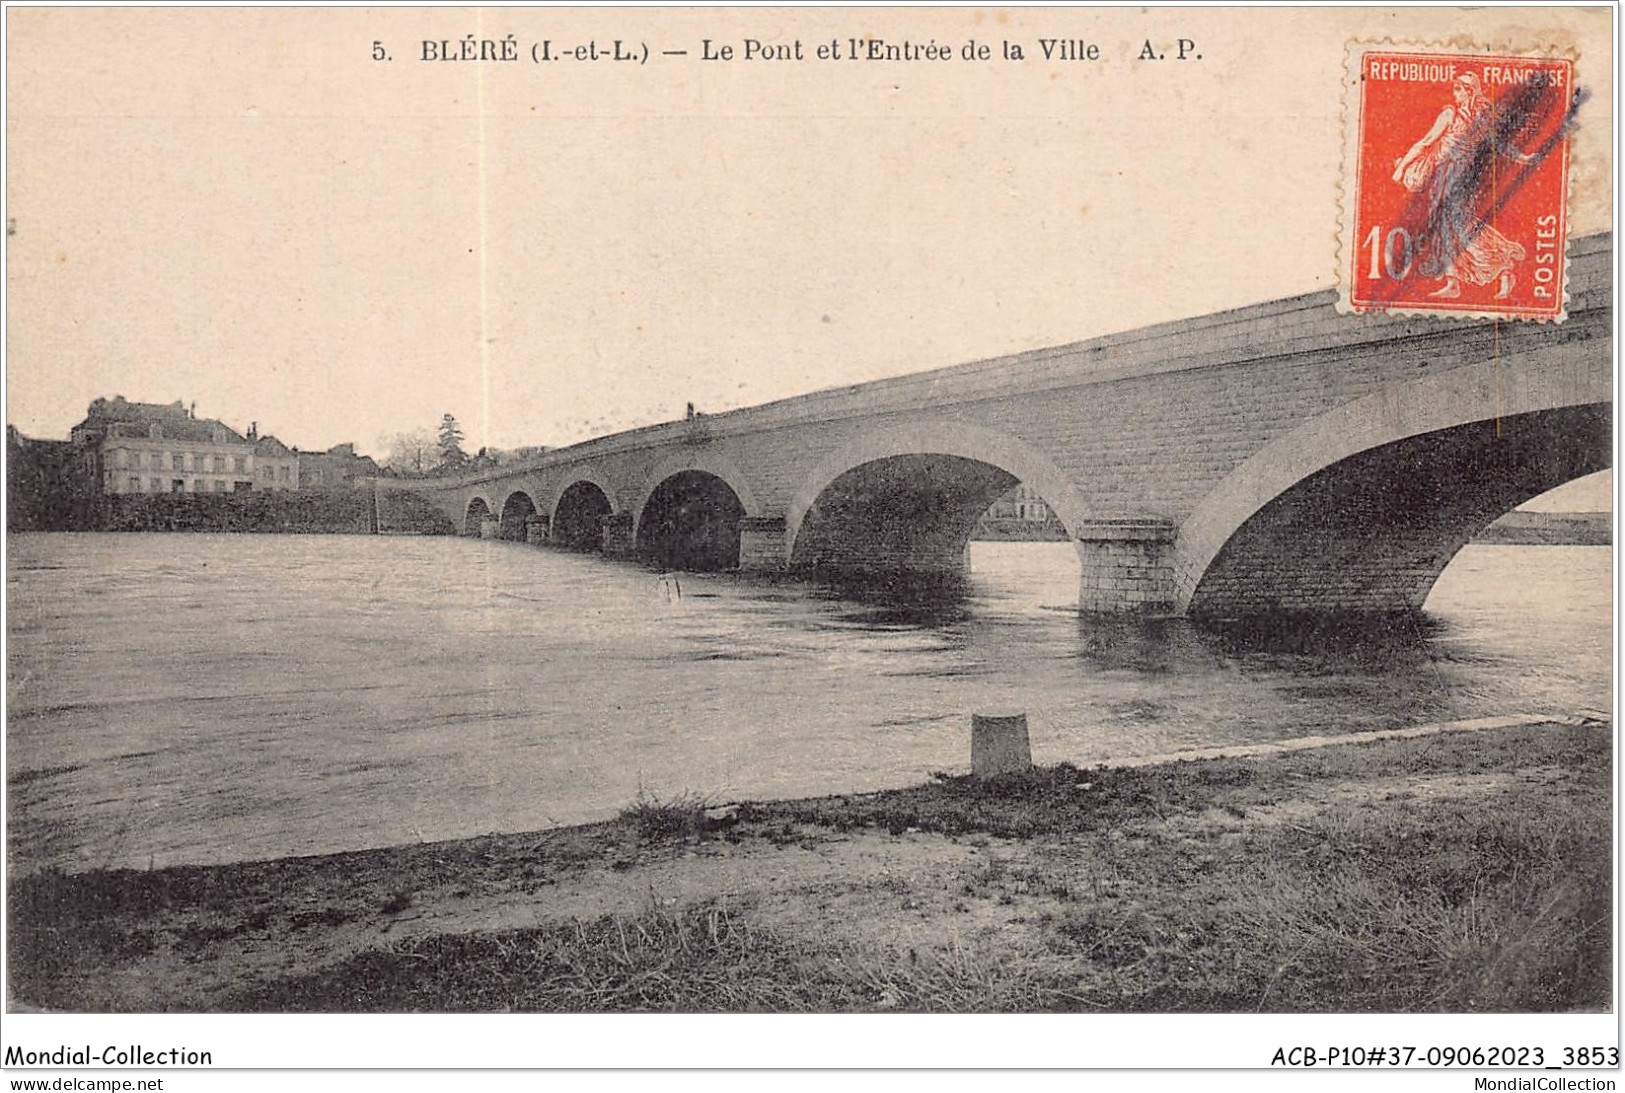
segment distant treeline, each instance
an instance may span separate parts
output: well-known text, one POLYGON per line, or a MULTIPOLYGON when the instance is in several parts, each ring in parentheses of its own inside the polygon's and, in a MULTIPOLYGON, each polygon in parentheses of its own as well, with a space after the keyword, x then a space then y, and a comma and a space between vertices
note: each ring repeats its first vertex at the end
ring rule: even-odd
POLYGON ((1029 519, 985 517, 979 521, 972 535, 973 540, 1002 541, 1067 541, 1069 537, 1065 526, 1056 518, 1041 522, 1029 519))
POLYGON ((1600 512, 1580 513, 1556 513, 1513 511, 1498 520, 1475 538, 1475 542, 1502 545, 1610 545, 1612 540, 1612 514, 1600 512))
MULTIPOLYGON (((1474 542, 1499 545, 1611 545, 1612 517, 1610 513, 1551 513, 1515 511, 1505 515, 1475 537, 1474 542)), ((1045 522, 1014 518, 982 518, 971 537, 976 540, 1013 541, 1067 541, 1068 535, 1063 525, 1054 518, 1045 522)))
POLYGON ((7 428, 7 531, 40 530, 85 530, 94 527, 101 498, 96 486, 93 451, 64 441, 37 441, 21 437, 15 429, 7 428))

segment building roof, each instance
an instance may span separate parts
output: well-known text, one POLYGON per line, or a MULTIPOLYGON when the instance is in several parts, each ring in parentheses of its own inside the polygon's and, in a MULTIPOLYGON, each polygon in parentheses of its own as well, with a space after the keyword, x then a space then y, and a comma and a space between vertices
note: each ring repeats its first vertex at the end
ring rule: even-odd
POLYGON ((149 437, 156 424, 159 437, 197 442, 215 442, 219 430, 224 430, 223 439, 229 443, 247 443, 243 436, 216 419, 196 419, 181 400, 168 404, 153 404, 128 401, 120 395, 110 400, 98 398, 89 405, 87 418, 73 429, 73 435, 120 435, 134 437, 149 437))
POLYGON ((295 455, 295 452, 273 436, 268 436, 259 437, 254 443, 254 454, 267 457, 289 457, 295 455))
POLYGON ((341 465, 350 465, 371 468, 375 473, 378 465, 371 456, 357 454, 353 442, 346 442, 334 446, 324 452, 299 450, 297 454, 306 459, 325 459, 341 465))

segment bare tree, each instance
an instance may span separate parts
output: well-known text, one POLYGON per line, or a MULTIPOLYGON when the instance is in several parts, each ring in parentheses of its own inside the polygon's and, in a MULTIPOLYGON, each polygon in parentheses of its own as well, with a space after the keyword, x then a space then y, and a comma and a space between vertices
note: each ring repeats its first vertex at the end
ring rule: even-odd
POLYGON ((424 474, 435 465, 438 452, 438 447, 435 437, 426 429, 421 429, 395 434, 388 446, 387 465, 401 473, 424 474))

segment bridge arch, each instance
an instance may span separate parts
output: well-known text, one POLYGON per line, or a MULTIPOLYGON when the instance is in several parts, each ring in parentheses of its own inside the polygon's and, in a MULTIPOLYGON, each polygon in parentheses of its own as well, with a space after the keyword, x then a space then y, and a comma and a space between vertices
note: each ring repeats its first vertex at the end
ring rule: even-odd
POLYGON ((1209 616, 1273 610, 1415 610, 1421 607, 1438 576, 1463 545, 1502 514, 1546 490, 1612 465, 1611 406, 1586 364, 1547 349, 1455 369, 1346 403, 1271 441, 1238 466, 1205 496, 1180 527, 1173 558, 1176 606, 1181 613, 1209 616))
POLYGON ((526 541, 527 535, 526 519, 537 514, 538 509, 529 493, 522 488, 510 493, 504 502, 500 516, 499 537, 505 540, 522 542, 526 541))
POLYGON ((467 536, 478 537, 482 535, 484 521, 493 517, 494 513, 491 504, 481 495, 475 494, 467 502, 464 509, 463 534, 467 536))
POLYGON ((731 458, 713 450, 694 448, 673 453, 661 460, 651 469, 631 510, 634 522, 634 530, 643 517, 652 496, 667 480, 685 471, 703 472, 719 479, 729 487, 743 508, 745 516, 756 516, 762 511, 755 492, 741 467, 731 458))
POLYGON ((560 503, 570 491, 583 484, 595 487, 611 505, 613 510, 617 500, 618 486, 614 481, 592 466, 571 467, 559 480, 548 507, 550 519, 556 519, 560 503))
POLYGON ((658 562, 663 568, 699 571, 722 571, 737 568, 740 554, 740 522, 748 510, 734 487, 727 480, 707 470, 686 467, 663 478, 648 495, 636 515, 635 546, 640 556, 658 562))
POLYGON ((828 550, 862 566, 916 569, 958 569, 973 526, 992 501, 1020 481, 1038 492, 1073 537, 1087 514, 1076 488, 1048 456, 1015 437, 961 421, 927 420, 869 430, 827 455, 803 478, 787 509, 785 536, 792 567, 815 567, 828 550), (858 508, 839 497, 853 488, 887 499, 885 504, 919 511, 899 511, 897 520, 858 516, 858 508), (838 525, 856 516, 864 525, 842 530, 838 525), (906 500, 903 494, 910 489, 926 491, 906 500), (867 559, 856 557, 861 552, 874 555, 867 559))
POLYGON ((560 490, 551 507, 549 542, 566 549, 582 551, 602 550, 602 520, 615 512, 610 489, 597 475, 577 471, 570 482, 560 490))

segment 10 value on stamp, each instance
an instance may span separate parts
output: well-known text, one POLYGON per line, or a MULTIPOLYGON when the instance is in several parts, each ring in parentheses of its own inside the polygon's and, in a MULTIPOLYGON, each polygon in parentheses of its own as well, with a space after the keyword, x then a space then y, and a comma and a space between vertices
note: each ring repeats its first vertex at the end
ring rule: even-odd
POLYGON ((1563 319, 1566 308, 1568 130, 1577 102, 1569 58, 1402 50, 1356 47, 1350 53, 1351 100, 1346 113, 1345 197, 1341 304, 1351 311, 1436 314, 1470 318, 1563 319))

